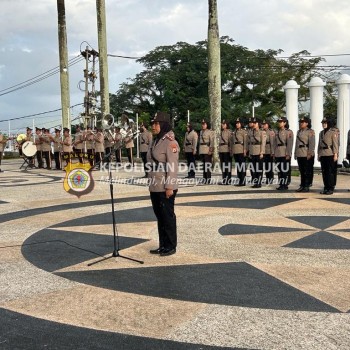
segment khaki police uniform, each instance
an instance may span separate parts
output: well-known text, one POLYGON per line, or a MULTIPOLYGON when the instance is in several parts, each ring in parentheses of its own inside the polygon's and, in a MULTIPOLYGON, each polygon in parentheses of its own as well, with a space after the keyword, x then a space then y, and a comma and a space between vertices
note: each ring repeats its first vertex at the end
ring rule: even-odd
POLYGON ((104 136, 102 132, 103 131, 98 131, 94 137, 95 145, 96 164, 96 167, 101 167, 103 161, 104 153, 104 136))
POLYGON ((214 134, 212 130, 206 129, 200 131, 199 140, 199 155, 201 160, 203 164, 203 178, 205 183, 210 183, 211 181, 212 160, 212 156, 214 149, 214 134))
POLYGON ((232 131, 229 129, 223 129, 221 131, 219 143, 219 150, 220 165, 221 167, 223 184, 229 185, 231 181, 232 162, 232 158, 230 154, 231 142, 231 135, 232 131))
POLYGON ((38 168, 43 168, 42 151, 42 138, 41 129, 37 129, 35 134, 34 141, 35 139, 34 144, 36 145, 37 151, 36 156, 38 164, 38 168))
POLYGON ((268 129, 264 130, 266 134, 266 139, 265 152, 263 158, 263 166, 265 174, 267 184, 271 184, 273 183, 274 175, 273 167, 274 163, 273 158, 273 154, 275 147, 275 133, 272 129, 268 128, 268 129))
POLYGON ((66 161, 66 165, 70 164, 73 151, 72 138, 69 134, 68 136, 63 136, 62 147, 63 159, 67 160, 66 161))
POLYGON ((132 134, 130 135, 132 132, 132 130, 130 127, 127 131, 127 133, 129 133, 129 136, 126 136, 124 140, 124 145, 126 149, 128 160, 131 166, 134 166, 133 155, 133 149, 134 145, 133 136, 132 134))
POLYGON ((185 134, 184 143, 183 145, 188 167, 188 174, 187 178, 195 178, 195 157, 197 150, 198 139, 198 135, 196 131, 192 129, 191 130, 186 132, 185 134))
POLYGON ((275 144, 274 153, 275 159, 277 166, 278 171, 279 185, 280 185, 279 189, 287 189, 290 182, 291 170, 291 159, 293 150, 294 136, 292 130, 283 128, 281 128, 276 131, 275 138, 275 144))
POLYGON ((230 150, 231 155, 234 157, 235 163, 235 168, 238 180, 237 186, 245 186, 246 176, 246 165, 245 156, 246 158, 248 144, 247 131, 241 128, 234 130, 231 135, 230 150))
POLYGON ((50 170, 51 168, 51 139, 50 137, 51 135, 45 133, 42 137, 42 156, 46 163, 46 168, 50 170))
POLYGON ((74 151, 76 154, 78 158, 80 163, 83 163, 83 159, 85 147, 85 137, 83 131, 79 130, 75 135, 74 142, 74 151))
POLYGON ((118 132, 115 132, 114 137, 114 142, 115 152, 116 162, 117 164, 121 164, 122 160, 122 156, 121 155, 123 142, 122 139, 123 139, 122 135, 119 130, 118 132))
POLYGON ((263 156, 265 152, 266 140, 266 134, 264 130, 258 129, 253 128, 249 134, 248 139, 248 149, 251 166, 251 170, 252 182, 254 188, 260 188, 262 183, 263 167, 263 156))
POLYGON ((114 142, 113 136, 108 132, 106 131, 104 134, 104 145, 105 153, 104 158, 107 163, 109 163, 111 159, 112 153, 112 149, 114 142))
POLYGON ((95 155, 95 146, 94 135, 90 129, 89 131, 87 131, 85 139, 87 140, 85 142, 86 146, 86 150, 88 157, 89 162, 91 167, 95 166, 94 165, 95 155))
POLYGON ((143 164, 145 173, 145 177, 147 177, 146 165, 147 161, 147 153, 149 148, 152 144, 153 137, 152 133, 148 130, 146 128, 140 135, 140 151, 141 157, 143 164))
POLYGON ((155 138, 147 154, 147 161, 149 188, 153 209, 158 221, 159 247, 166 252, 176 250, 177 243, 176 220, 176 216, 174 210, 174 204, 178 186, 177 179, 179 155, 179 146, 172 131, 170 131, 161 138, 155 138), (175 192, 171 197, 166 198, 166 189, 170 189, 175 192))
POLYGON ((324 186, 324 190, 320 193, 327 194, 332 194, 335 188, 336 182, 337 161, 334 160, 334 156, 339 154, 339 140, 338 131, 334 128, 329 128, 321 131, 319 135, 318 152, 318 157, 320 161, 324 186))
POLYGON ((62 170, 62 164, 61 151, 62 147, 60 142, 61 142, 62 137, 58 134, 56 132, 56 134, 53 139, 53 149, 54 153, 55 169, 58 170, 62 170))
POLYGON ((314 130, 307 128, 303 129, 298 130, 296 138, 294 155, 297 161, 300 174, 300 188, 296 191, 303 192, 308 192, 309 188, 313 181, 313 169, 315 153, 315 134, 314 130))
POLYGON ((6 143, 7 142, 4 136, 0 133, 0 172, 2 172, 1 169, 1 162, 6 143))

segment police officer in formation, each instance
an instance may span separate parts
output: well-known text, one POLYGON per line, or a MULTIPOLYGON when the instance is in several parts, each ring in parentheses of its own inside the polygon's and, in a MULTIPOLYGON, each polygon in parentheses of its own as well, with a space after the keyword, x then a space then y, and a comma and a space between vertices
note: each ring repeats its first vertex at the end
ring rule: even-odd
POLYGON ((272 184, 274 179, 274 163, 273 154, 275 146, 275 133, 271 128, 269 121, 263 119, 262 124, 262 128, 263 130, 266 134, 266 139, 265 150, 263 158, 263 168, 265 173, 266 183, 267 184, 272 184))
POLYGON ((290 182, 291 160, 292 153, 293 149, 293 142, 294 138, 293 131, 288 128, 288 121, 286 117, 282 117, 278 119, 278 130, 276 133, 274 155, 277 166, 278 172, 279 186, 276 190, 288 190, 288 186, 290 182))
POLYGON ((38 168, 43 168, 42 151, 42 142, 41 138, 42 134, 42 130, 41 129, 36 127, 35 129, 34 144, 36 145, 37 151, 36 156, 38 164, 38 168))
POLYGON ((42 158, 45 159, 46 165, 46 169, 51 170, 51 143, 53 139, 50 133, 49 129, 44 129, 44 132, 41 138, 42 140, 42 158))
POLYGON ((141 158, 143 162, 145 174, 144 178, 145 177, 147 177, 146 162, 147 164, 147 154, 148 150, 152 143, 153 138, 152 134, 148 129, 148 125, 145 123, 141 123, 140 128, 140 152, 141 158))
POLYGON ((62 166, 61 149, 61 130, 57 128, 55 128, 55 135, 53 138, 53 147, 55 166, 55 170, 62 170, 62 166))
POLYGON ((248 136, 248 144, 249 156, 251 164, 251 171, 253 188, 260 188, 262 183, 263 167, 263 158, 265 151, 266 139, 266 135, 265 131, 261 130, 259 126, 259 122, 256 118, 252 118, 251 123, 252 121, 252 128, 248 136))
POLYGON ((321 164, 322 176, 324 185, 324 189, 319 193, 329 195, 333 194, 334 188, 335 190, 336 180, 337 164, 339 149, 339 139, 338 132, 335 126, 334 120, 330 118, 324 118, 322 121, 322 125, 323 129, 320 133, 319 137, 318 150, 318 159, 321 164))
POLYGON ((219 153, 220 163, 222 174, 222 184, 227 185, 231 183, 232 162, 232 158, 230 154, 231 142, 231 130, 229 129, 229 125, 227 121, 223 120, 221 124, 221 131, 219 145, 219 153))
POLYGON ((235 184, 235 186, 245 186, 246 182, 246 161, 245 161, 247 154, 247 132, 243 128, 243 122, 239 117, 235 121, 235 130, 231 133, 230 151, 230 155, 234 157, 236 171, 238 180, 238 183, 235 184))
POLYGON ((161 256, 168 256, 176 253, 177 243, 177 234, 176 217, 174 209, 175 199, 178 188, 177 179, 179 155, 179 146, 175 138, 170 121, 170 116, 166 113, 162 112, 158 112, 152 121, 152 131, 154 138, 152 144, 147 153, 147 166, 149 169, 148 175, 149 179, 149 188, 152 205, 158 224, 159 246, 158 248, 150 250, 150 254, 158 254, 161 256))
POLYGON ((211 180, 212 160, 214 148, 214 135, 212 130, 210 130, 210 125, 206 120, 202 120, 200 133, 199 138, 199 155, 203 165, 203 184, 210 184, 211 180))
POLYGON ((311 121, 308 117, 304 117, 299 120, 299 129, 296 136, 296 140, 295 147, 294 156, 297 161, 300 174, 300 186, 295 192, 309 192, 309 188, 312 183, 313 177, 313 171, 315 152, 315 132, 311 128, 311 121))
POLYGON ((196 131, 195 131, 190 123, 188 123, 186 127, 186 131, 184 141, 183 148, 184 146, 184 152, 186 157, 188 169, 188 174, 186 178, 195 178, 195 157, 197 150, 198 139, 198 135, 196 131))
POLYGON ((66 162, 66 166, 70 166, 71 162, 71 158, 73 150, 73 143, 72 138, 70 134, 70 130, 67 128, 63 128, 63 138, 61 142, 62 151, 63 155, 63 158, 66 162))

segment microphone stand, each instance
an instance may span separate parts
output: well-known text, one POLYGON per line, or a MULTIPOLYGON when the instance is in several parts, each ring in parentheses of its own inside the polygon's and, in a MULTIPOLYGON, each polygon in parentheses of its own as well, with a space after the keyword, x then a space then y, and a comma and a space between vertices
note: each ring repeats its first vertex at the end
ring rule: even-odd
POLYGON ((114 207, 113 186, 113 182, 110 163, 109 165, 109 176, 110 192, 112 213, 113 231, 113 251, 111 255, 103 258, 94 262, 88 264, 88 266, 91 266, 109 259, 113 257, 118 257, 136 262, 142 264, 145 262, 143 261, 132 258, 119 254, 119 237, 118 232, 116 228, 115 212, 114 207))

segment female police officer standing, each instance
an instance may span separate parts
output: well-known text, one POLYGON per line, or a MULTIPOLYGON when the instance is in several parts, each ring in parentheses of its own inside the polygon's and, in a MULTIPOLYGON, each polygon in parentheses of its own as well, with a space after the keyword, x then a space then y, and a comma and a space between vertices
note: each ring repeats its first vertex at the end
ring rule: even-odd
POLYGON ((178 185, 177 180, 179 153, 179 146, 175 138, 170 122, 170 116, 166 113, 162 112, 158 112, 152 121, 152 131, 154 138, 152 144, 147 153, 147 161, 149 184, 150 195, 154 212, 158 222, 159 248, 150 251, 151 254, 160 254, 160 256, 167 256, 176 253, 177 239, 176 216, 174 210, 175 197, 177 192, 178 185))

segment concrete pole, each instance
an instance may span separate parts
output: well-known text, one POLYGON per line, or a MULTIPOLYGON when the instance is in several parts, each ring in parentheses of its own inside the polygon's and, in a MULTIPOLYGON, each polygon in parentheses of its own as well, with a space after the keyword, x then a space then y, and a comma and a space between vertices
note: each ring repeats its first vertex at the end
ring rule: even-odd
POLYGON ((60 72, 61 96, 62 118, 62 128, 66 127, 70 129, 70 102, 69 85, 68 62, 67 37, 66 29, 65 8, 65 0, 57 0, 58 22, 58 32, 59 50, 60 72))
POLYGON ((317 160, 317 150, 319 139, 319 133, 323 130, 321 122, 323 118, 323 93, 324 87, 326 83, 322 81, 322 79, 318 77, 313 77, 310 81, 308 85, 310 92, 310 116, 313 130, 315 131, 315 139, 316 144, 315 155, 315 165, 319 167, 320 163, 317 160))
POLYGON ((218 21, 217 0, 208 0, 209 15, 208 22, 208 88, 210 111, 211 127, 215 134, 214 139, 214 145, 213 162, 218 164, 219 160, 218 147, 221 131, 221 63, 220 42, 218 21))
MULTIPOLYGON (((298 121, 298 89, 301 87, 293 80, 289 80, 283 88, 285 90, 286 98, 286 116, 289 122, 289 128, 293 131, 294 135, 294 139, 299 128, 298 121)), ((294 158, 294 149, 293 151, 293 156, 291 160, 291 165, 296 166, 298 162, 294 158)))
POLYGON ((342 74, 336 82, 338 89, 337 117, 337 126, 340 132, 340 143, 339 156, 338 163, 341 164, 346 156, 347 140, 347 133, 350 127, 350 76, 347 74, 342 74))
POLYGON ((98 41, 99 51, 99 58, 100 80, 101 106, 101 113, 102 117, 110 113, 109 96, 108 71, 107 49, 106 28, 106 19, 105 4, 105 0, 96 0, 97 18, 98 41))

